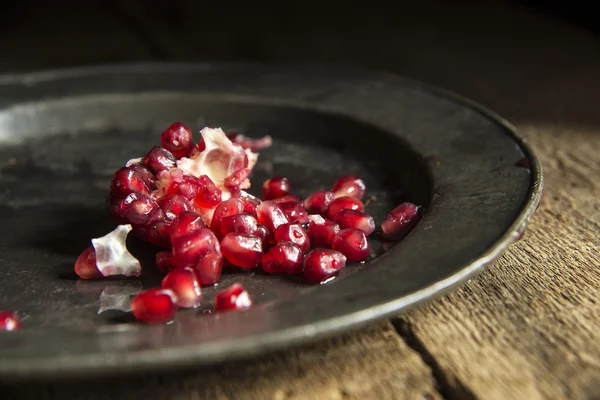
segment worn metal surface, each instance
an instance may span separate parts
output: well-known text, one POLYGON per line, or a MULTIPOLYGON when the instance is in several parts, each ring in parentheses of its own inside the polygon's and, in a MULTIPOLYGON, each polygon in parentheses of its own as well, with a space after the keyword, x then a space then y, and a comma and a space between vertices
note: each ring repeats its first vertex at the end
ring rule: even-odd
POLYGON ((253 354, 341 331, 393 313, 440 293, 468 278, 517 239, 540 199, 542 173, 535 158, 505 122, 466 101, 399 77, 357 70, 322 67, 268 67, 257 65, 192 65, 106 67, 0 77, 0 213, 4 228, 0 233, 2 276, 0 308, 16 309, 23 315, 24 330, 0 336, 0 378, 10 378, 109 373, 129 369, 159 369, 179 365, 204 364, 253 354), (240 131, 248 135, 272 134, 276 145, 262 153, 253 181, 260 182, 270 174, 288 175, 299 195, 330 186, 337 176, 347 173, 361 173, 377 201, 368 207, 378 223, 395 203, 408 199, 426 207, 425 218, 406 239, 392 247, 373 241, 375 257, 363 265, 352 265, 337 278, 323 286, 309 285, 297 279, 229 271, 219 287, 241 280, 258 304, 247 312, 216 315, 209 313, 214 287, 205 291, 208 303, 199 310, 181 311, 172 325, 148 326, 133 322, 126 309, 128 296, 160 282, 152 267, 153 250, 136 242, 131 245, 147 267, 141 280, 78 281, 72 271, 74 260, 92 238, 104 234, 115 225, 107 216, 103 204, 112 172, 130 158, 140 156, 158 141, 159 132, 176 119, 188 123, 197 131, 206 124, 240 131), (521 158, 529 158, 531 168, 522 167, 521 158))

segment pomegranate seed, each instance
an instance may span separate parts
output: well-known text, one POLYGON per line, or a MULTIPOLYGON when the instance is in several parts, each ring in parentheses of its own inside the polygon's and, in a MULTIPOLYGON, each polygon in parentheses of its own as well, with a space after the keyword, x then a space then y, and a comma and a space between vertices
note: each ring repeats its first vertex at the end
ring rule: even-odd
POLYGON ((248 235, 252 235, 259 236, 255 234, 257 232, 259 223, 255 216, 248 214, 237 214, 233 215, 230 215, 222 218, 220 226, 221 234, 223 237, 229 233, 240 233, 248 235))
POLYGON ((112 191, 107 198, 108 208, 109 213, 113 219, 115 219, 119 224, 128 223, 123 213, 124 202, 124 198, 116 196, 112 191))
POLYGON ((310 247, 310 243, 309 238, 306 233, 299 224, 283 224, 276 229, 274 234, 276 242, 287 241, 291 242, 295 244, 301 248, 302 252, 306 252, 310 247))
POLYGON ((364 232, 362 230, 351 228, 340 230, 340 232, 335 236, 332 244, 332 248, 344 254, 349 261, 363 261, 367 259, 369 255, 370 247, 364 232))
POLYGON ((166 274, 175 268, 173 261, 173 255, 171 251, 161 251, 156 254, 156 265, 162 272, 166 274))
POLYGON ((310 221, 308 227, 308 236, 312 245, 315 247, 331 247, 334 238, 340 230, 340 228, 338 224, 332 221, 324 219, 318 215, 309 216, 310 221))
POLYGON ((264 201, 257 207, 257 213, 258 221, 266 227, 270 232, 274 232, 277 227, 281 225, 289 222, 287 217, 285 214, 274 201, 264 201))
POLYGON ((339 224, 342 229, 351 228, 359 229, 363 231, 367 236, 371 234, 375 229, 375 224, 373 219, 371 216, 364 213, 356 210, 344 209, 339 212, 337 216, 335 221, 339 224))
POLYGON ((217 293, 214 302, 215 311, 247 310, 252 307, 252 300, 248 292, 239 284, 237 283, 217 293))
POLYGON ((221 227, 223 218, 234 215, 243 213, 243 204, 241 200, 237 198, 232 198, 222 202, 216 207, 211 223, 210 228, 218 235, 216 236, 222 237, 222 231, 221 227))
POLYGON ((309 214, 318 214, 323 216, 327 216, 327 211, 331 202, 332 202, 334 198, 334 194, 332 192, 324 191, 317 191, 307 197, 304 201, 304 207, 309 214))
POLYGON ((171 241, 175 240, 178 237, 187 235, 207 227, 202 217, 198 214, 194 212, 190 211, 183 211, 176 217, 172 223, 170 235, 171 237, 171 241))
POLYGON ((315 249, 308 253, 304 260, 304 276, 307 280, 315 282, 321 282, 333 276, 346 265, 346 257, 341 253, 337 251, 329 249, 315 249))
POLYGON ((144 159, 144 165, 156 174, 174 167, 176 160, 175 156, 168 150, 160 147, 155 146, 149 152, 144 159))
POLYGON ((155 174, 143 165, 141 164, 134 164, 129 166, 129 168, 141 174, 144 180, 149 187, 152 188, 154 187, 156 182, 156 178, 155 174))
MULTIPOLYGON (((279 206, 286 216, 291 223, 295 223, 304 224, 308 223, 308 213, 304 208, 300 201, 289 200, 291 201, 277 202, 279 206)), ((285 197, 290 197, 289 195, 285 197)))
POLYGON ((141 173, 137 172, 131 168, 123 167, 118 170, 114 175, 110 187, 112 192, 119 196, 126 196, 131 193, 138 193, 149 194, 150 189, 144 177, 141 173))
POLYGON ((294 243, 282 241, 273 246, 262 258, 262 269, 269 273, 278 273, 297 274, 302 272, 303 250, 294 243))
POLYGON ((80 254, 75 263, 75 271, 78 276, 83 279, 96 279, 104 277, 97 266, 96 261, 96 256, 94 247, 90 246, 80 254))
POLYGON ((225 236, 221 242, 221 246, 222 254, 229 263, 235 266, 248 269, 257 267, 261 260, 263 253, 262 241, 259 237, 241 234, 239 233, 230 233, 225 236))
POLYGON ((360 177, 353 175, 349 175, 340 177, 334 184, 331 190, 334 194, 335 198, 347 196, 353 197, 362 200, 364 197, 366 186, 364 182, 360 177))
POLYGON ((223 264, 223 257, 219 247, 203 256, 194 267, 196 274, 201 285, 212 285, 220 281, 223 264))
POLYGON ((288 179, 284 177, 277 176, 269 179, 264 182, 262 186, 264 200, 270 200, 282 197, 288 195, 291 191, 291 186, 288 179))
POLYGON ((344 196, 335 199, 331 202, 328 209, 327 214, 330 220, 335 221, 338 213, 344 209, 349 209, 353 210, 364 211, 364 206, 362 202, 358 199, 353 197, 348 196, 344 196))
POLYGON ((198 178, 202 186, 199 193, 194 199, 194 204, 199 207, 209 208, 213 208, 217 206, 222 200, 222 192, 207 175, 203 175, 198 178))
POLYGON ((20 319, 16 313, 11 311, 0 310, 0 331, 15 331, 21 328, 21 324, 20 319))
POLYGON ((182 182, 178 186, 178 190, 180 194, 184 197, 189 200, 193 199, 202 193, 206 188, 206 183, 201 179, 191 175, 186 175, 182 177, 182 182))
POLYGON ((166 275, 162 281, 161 286, 164 289, 169 289, 173 291, 177 299, 176 303, 178 307, 189 308, 197 307, 200 303, 202 299, 200 284, 193 269, 189 267, 174 269, 166 275))
POLYGON ((141 292, 134 297, 131 302, 132 311, 134 316, 141 321, 148 323, 164 323, 172 320, 177 310, 176 302, 177 298, 171 290, 155 288, 141 292))
POLYGON ((237 195, 242 187, 249 187, 248 175, 249 175, 251 170, 248 168, 241 168, 229 176, 225 178, 224 183, 224 187, 230 191, 233 194, 237 195))
POLYGON ((176 122, 171 125, 162 133, 160 138, 162 147, 168 150, 177 158, 185 157, 189 155, 192 144, 192 132, 190 128, 180 122, 176 122))
POLYGON ((138 193, 132 193, 124 199, 122 207, 124 217, 133 226, 138 227, 150 224, 164 217, 161 209, 156 201, 145 195, 138 193))
POLYGON ((382 231, 382 238, 386 240, 398 240, 405 236, 421 219, 421 215, 417 206, 411 203, 405 202, 393 209, 384 219, 381 225, 382 231))
POLYGON ((273 200, 274 202, 278 204, 286 203, 290 202, 294 202, 299 203, 303 201, 297 196, 295 195, 287 195, 282 197, 274 199, 273 200))
POLYGON ((175 237, 172 238, 173 252, 173 262, 178 267, 193 266, 205 255, 219 248, 219 244, 218 240, 212 231, 206 228, 202 228, 187 235, 175 237))
POLYGON ((191 210, 191 206, 187 200, 183 197, 176 195, 169 195, 159 199, 158 203, 165 216, 167 220, 173 220, 182 212, 191 210))
POLYGON ((269 243, 269 232, 267 228, 263 225, 259 223, 257 226, 256 233, 255 231, 254 236, 256 236, 260 238, 263 244, 263 250, 266 250, 269 243))
POLYGON ((146 232, 145 237, 147 241, 156 246, 164 248, 168 248, 171 247, 170 239, 171 227, 170 221, 159 220, 148 226, 143 228, 146 232))
POLYGON ((257 207, 261 204, 261 200, 254 196, 246 192, 242 191, 241 191, 238 198, 243 202, 244 206, 244 211, 254 215, 258 214, 257 213, 257 207))

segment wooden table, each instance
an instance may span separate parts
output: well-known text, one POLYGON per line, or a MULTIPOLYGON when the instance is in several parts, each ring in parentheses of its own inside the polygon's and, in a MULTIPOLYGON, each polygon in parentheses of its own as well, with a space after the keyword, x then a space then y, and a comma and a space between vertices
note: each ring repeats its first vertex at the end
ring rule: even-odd
POLYGON ((148 60, 251 60, 295 62, 308 60, 345 63, 392 71, 451 89, 484 103, 513 122, 535 147, 545 169, 546 185, 543 201, 524 237, 485 272, 452 293, 384 322, 328 340, 243 362, 230 362, 214 369, 66 384, 35 384, 0 388, 1 398, 183 399, 216 398, 262 399, 434 399, 447 398, 472 399, 600 399, 600 253, 600 38, 568 23, 499 2, 470 7, 430 2, 391 9, 337 11, 300 7, 294 12, 271 8, 280 15, 270 19, 266 10, 251 8, 231 10, 214 5, 208 10, 176 0, 147 9, 140 0, 72 5, 69 9, 52 2, 52 6, 18 7, 0 15, 0 27, 11 40, 0 41, 0 68, 5 71, 97 63, 148 60))

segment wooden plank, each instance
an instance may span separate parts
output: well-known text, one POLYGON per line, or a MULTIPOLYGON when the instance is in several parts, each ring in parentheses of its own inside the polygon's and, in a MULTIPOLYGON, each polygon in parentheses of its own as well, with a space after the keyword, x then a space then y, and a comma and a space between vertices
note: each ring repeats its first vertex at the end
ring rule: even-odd
POLYGON ((108 380, 101 380, 55 384, 30 384, 25 387, 0 387, 3 399, 98 399, 159 399, 163 400, 204 399, 239 399, 258 400, 275 399, 279 400, 314 399, 325 400, 356 399, 425 399, 432 400, 441 398, 434 388, 434 381, 428 368, 417 354, 400 339, 391 325, 387 322, 306 347, 292 350, 245 362, 229 362, 222 366, 207 370, 180 372, 169 375, 151 375, 108 380))

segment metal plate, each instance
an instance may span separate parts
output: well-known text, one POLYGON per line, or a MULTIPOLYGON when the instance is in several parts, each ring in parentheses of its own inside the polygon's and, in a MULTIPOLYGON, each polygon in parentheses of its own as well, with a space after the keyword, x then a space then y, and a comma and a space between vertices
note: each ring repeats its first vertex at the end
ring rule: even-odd
POLYGON ((412 81, 385 74, 323 66, 277 67, 243 64, 180 64, 103 67, 0 77, 0 266, 0 308, 19 311, 24 325, 21 331, 0 334, 0 379, 89 375, 207 364, 256 354, 339 332, 397 312, 440 293, 469 278, 518 238, 539 201, 542 185, 540 165, 509 124, 468 101, 412 81), (268 175, 288 175, 298 196, 329 187, 340 174, 360 173, 377 201, 367 207, 378 223, 397 203, 406 200, 425 206, 425 218, 404 241, 384 246, 373 239, 373 259, 350 267, 326 285, 310 285, 299 279, 253 272, 227 271, 219 289, 238 280, 247 286, 257 305, 247 312, 215 314, 209 311, 216 288, 205 289, 206 306, 179 312, 173 324, 152 326, 136 323, 126 311, 130 296, 144 288, 158 285, 161 277, 152 266, 155 249, 131 240, 133 250, 145 263, 143 278, 90 282, 78 281, 72 270, 75 259, 93 237, 104 235, 116 225, 107 216, 104 203, 112 173, 128 159, 141 156, 157 142, 161 130, 177 119, 198 130, 207 125, 237 130, 248 135, 273 135, 275 146, 263 152, 253 177, 256 189, 268 175))

